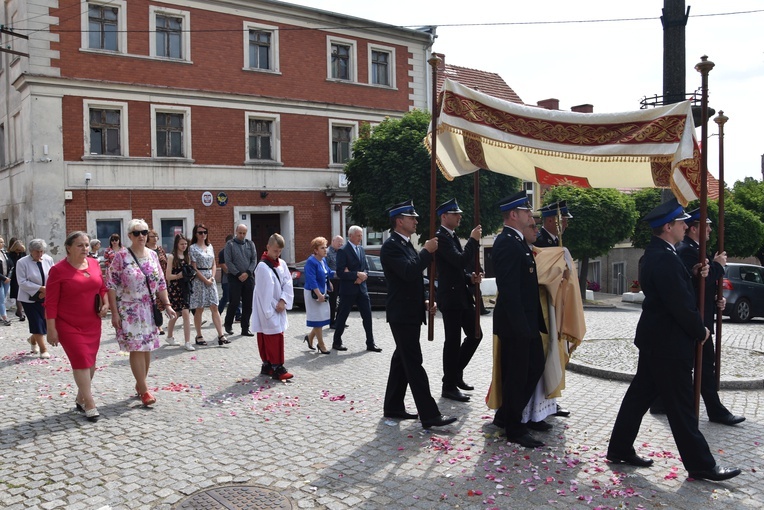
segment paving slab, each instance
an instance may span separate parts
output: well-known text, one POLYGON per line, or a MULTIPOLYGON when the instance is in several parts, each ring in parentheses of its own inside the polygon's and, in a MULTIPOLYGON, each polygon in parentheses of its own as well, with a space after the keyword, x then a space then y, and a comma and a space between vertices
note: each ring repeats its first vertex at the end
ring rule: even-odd
MULTIPOLYGON (((609 465, 604 459, 610 432, 627 383, 571 372, 561 403, 573 413, 569 418, 549 418, 553 431, 538 435, 548 446, 531 451, 506 442, 491 424, 492 413, 483 403, 492 371, 490 343, 482 344, 464 376, 476 388, 467 404, 439 398, 443 331, 441 318, 435 319, 435 342, 421 341, 432 392, 443 413, 459 417, 453 426, 426 431, 416 422, 382 418, 382 403, 393 342, 382 311, 373 311, 375 338, 383 353, 366 352, 360 316, 353 312, 344 341, 350 350, 323 357, 308 351, 301 340, 307 330, 303 311, 290 312, 286 346, 287 367, 296 376, 288 384, 260 376, 256 340, 234 335, 230 346, 201 348, 193 352, 165 345, 153 354, 149 383, 158 403, 147 410, 135 396, 127 355, 119 352, 109 321, 105 321, 93 390, 103 419, 93 424, 74 411, 75 388, 69 364, 61 348, 53 348, 53 359, 42 360, 27 353, 27 324, 15 321, 0 331, 0 446, 0 507, 14 510, 41 508, 171 509, 185 498, 205 489, 238 484, 276 491, 288 498, 294 508, 470 508, 737 508, 761 508, 764 504, 759 473, 764 465, 764 421, 761 390, 722 390, 722 400, 733 412, 749 418, 743 424, 730 428, 701 419, 700 424, 720 464, 740 466, 744 474, 724 484, 688 480, 664 417, 644 416, 636 451, 655 459, 655 466, 645 469, 609 465)), ((587 340, 630 339, 640 310, 617 307, 586 310, 587 340)), ((729 326, 725 346, 764 351, 764 321, 729 326)), ((481 317, 484 330, 491 332, 492 315, 481 317)), ((205 325, 204 334, 212 340, 215 330, 205 325)))

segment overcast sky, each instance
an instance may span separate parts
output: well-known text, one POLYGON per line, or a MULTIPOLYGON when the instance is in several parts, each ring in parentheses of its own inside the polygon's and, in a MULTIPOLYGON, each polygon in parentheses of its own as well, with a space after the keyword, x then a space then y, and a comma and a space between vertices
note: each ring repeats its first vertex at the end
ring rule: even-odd
MULTIPOLYGON (((558 98, 562 109, 585 103, 593 104, 597 113, 638 110, 642 97, 662 93, 662 26, 659 19, 664 0, 643 0, 636 2, 605 0, 546 0, 533 2, 512 0, 485 0, 429 2, 418 0, 289 0, 293 3, 410 28, 432 24, 439 26, 434 51, 445 54, 447 63, 498 73, 528 105, 547 98, 558 98), (634 20, 590 23, 529 24, 535 22, 599 20, 634 20)), ((686 91, 690 92, 700 87, 701 77, 694 67, 705 53, 716 65, 709 75, 709 105, 730 118, 725 127, 725 179, 729 185, 748 176, 761 180, 761 156, 764 152, 764 104, 757 99, 764 94, 764 0, 685 0, 691 10, 686 32, 686 91), (742 14, 706 15, 758 11, 742 14)), ((709 140, 709 171, 718 177, 718 136, 709 140)), ((719 131, 712 119, 709 124, 709 135, 719 131)))

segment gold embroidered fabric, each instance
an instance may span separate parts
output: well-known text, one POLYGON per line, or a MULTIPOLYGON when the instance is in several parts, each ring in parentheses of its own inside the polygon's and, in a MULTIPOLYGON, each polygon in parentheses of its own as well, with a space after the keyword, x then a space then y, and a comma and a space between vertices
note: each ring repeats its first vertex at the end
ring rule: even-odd
MULTIPOLYGON (((436 134, 438 138, 437 165, 448 180, 484 169, 514 176, 527 181, 542 182, 542 175, 550 184, 563 183, 600 188, 637 188, 660 187, 670 188, 684 205, 700 195, 700 154, 694 135, 691 107, 688 101, 653 109, 622 113, 590 114, 541 109, 500 100, 446 79, 442 90, 436 134)), ((708 187, 710 199, 718 194, 718 182, 709 174, 708 187)), ((431 151, 432 133, 428 133, 424 143, 431 151)))

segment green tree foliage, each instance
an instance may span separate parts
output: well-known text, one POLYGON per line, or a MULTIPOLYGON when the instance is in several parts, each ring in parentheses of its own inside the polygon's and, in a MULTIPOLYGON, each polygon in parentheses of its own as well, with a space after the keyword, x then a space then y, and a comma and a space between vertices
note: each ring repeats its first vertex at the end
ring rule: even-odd
MULTIPOLYGON (((731 202, 725 202, 725 242, 724 246, 729 256, 740 257, 757 256, 764 265, 764 223, 750 210, 742 206, 735 201, 731 202)), ((717 246, 716 239, 712 238, 713 246, 717 246)), ((716 217, 718 218, 718 211, 716 217)))
POLYGON ((577 188, 566 186, 559 186, 550 189, 544 196, 544 204, 566 199, 569 210, 573 216, 563 236, 563 243, 570 251, 573 257, 581 261, 579 272, 579 282, 583 297, 585 293, 589 259, 606 254, 619 242, 630 237, 633 231, 637 217, 634 199, 614 189, 577 188))
POLYGON ((751 177, 747 177, 742 181, 737 181, 733 186, 732 192, 735 202, 758 216, 761 221, 764 222, 764 181, 758 181, 751 177))
MULTIPOLYGON (((364 129, 360 138, 353 144, 353 157, 345 168, 351 200, 349 212, 353 222, 380 230, 389 229, 389 219, 383 212, 392 205, 411 198, 420 217, 418 233, 425 238, 432 237, 429 231, 430 199, 430 155, 423 143, 431 120, 429 113, 417 109, 406 114, 400 119, 387 119, 372 129, 364 129)), ((498 229, 503 224, 496 204, 501 198, 518 190, 521 183, 518 179, 488 171, 480 171, 480 201, 481 223, 485 236, 498 229)), ((438 172, 436 184, 436 205, 455 197, 464 213, 464 218, 458 232, 460 236, 467 237, 473 226, 473 176, 464 176, 449 182, 438 172)))
POLYGON ((662 203, 661 195, 662 191, 658 188, 646 188, 635 192, 631 195, 635 203, 637 214, 637 222, 631 240, 634 247, 643 249, 647 247, 652 236, 652 232, 648 224, 640 220, 653 209, 662 203))
MULTIPOLYGON (((764 223, 764 181, 758 181, 750 176, 741 181, 737 181, 733 186, 733 194, 735 202, 743 207, 757 216, 760 221, 764 223)), ((764 265, 764 242, 762 242, 755 253, 759 259, 761 264, 764 265)))
MULTIPOLYGON (((756 255, 764 244, 764 225, 755 214, 732 199, 729 192, 725 194, 725 230, 724 249, 730 257, 747 257, 756 255)), ((707 205, 707 214, 712 223, 712 232, 707 245, 707 252, 712 254, 718 251, 718 238, 719 212, 718 201, 709 201, 707 205)), ((688 203, 687 211, 699 207, 699 200, 688 203)))

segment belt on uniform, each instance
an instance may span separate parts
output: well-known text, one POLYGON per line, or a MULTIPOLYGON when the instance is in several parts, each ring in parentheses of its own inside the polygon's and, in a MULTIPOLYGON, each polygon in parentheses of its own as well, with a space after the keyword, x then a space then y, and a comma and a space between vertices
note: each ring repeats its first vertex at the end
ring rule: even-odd
POLYGON ((197 270, 211 270, 211 268, 207 268, 197 267, 197 270))

